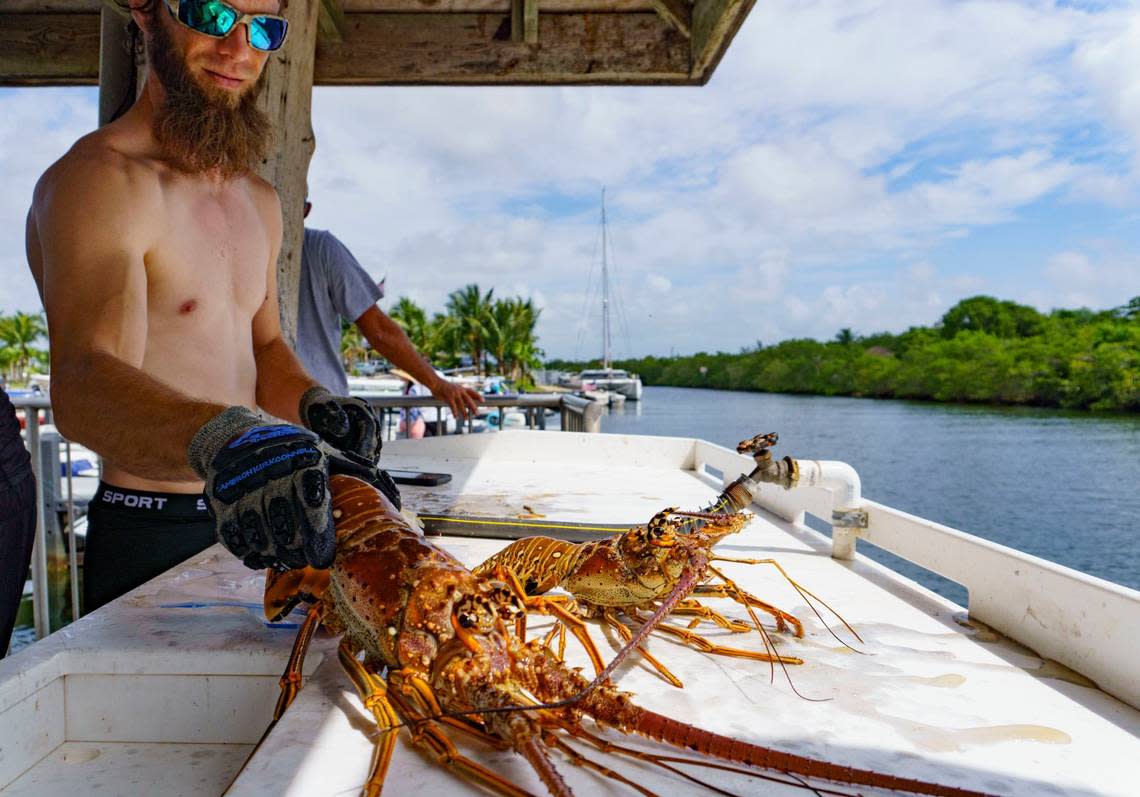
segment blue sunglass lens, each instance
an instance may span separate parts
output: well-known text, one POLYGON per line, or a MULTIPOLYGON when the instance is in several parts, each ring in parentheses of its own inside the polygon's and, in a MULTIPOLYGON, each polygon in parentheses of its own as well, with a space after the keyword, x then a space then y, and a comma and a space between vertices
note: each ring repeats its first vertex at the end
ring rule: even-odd
POLYGON ((219 0, 180 0, 178 14, 180 21, 197 31, 211 36, 220 37, 226 36, 232 29, 238 17, 236 10, 219 0))
POLYGON ((270 51, 280 48, 286 36, 287 24, 285 20, 265 17, 255 17, 250 20, 249 31, 249 42, 252 47, 259 50, 270 51))

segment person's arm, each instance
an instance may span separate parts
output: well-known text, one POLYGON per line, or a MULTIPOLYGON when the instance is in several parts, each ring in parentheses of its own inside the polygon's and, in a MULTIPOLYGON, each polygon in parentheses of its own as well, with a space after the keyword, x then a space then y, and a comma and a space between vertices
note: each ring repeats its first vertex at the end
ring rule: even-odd
POLYGON ((422 357, 401 327, 380 310, 376 305, 371 305, 354 323, 374 349, 399 368, 403 369, 431 391, 434 396, 448 403, 455 417, 460 419, 476 413, 482 396, 473 390, 442 379, 422 357))
POLYGON ((71 159, 53 166, 38 184, 26 227, 29 262, 40 262, 42 296, 48 320, 52 368, 51 393, 55 422, 63 436, 85 445, 126 470, 156 479, 197 480, 187 460, 187 446, 200 427, 226 407, 192 398, 141 371, 147 335, 147 281, 144 257, 163 228, 154 210, 162 206, 159 188, 151 175, 131 170, 128 163, 71 159))
MULTIPOLYGON (((274 247, 267 265, 267 293, 264 302, 252 320, 252 337, 257 370, 256 399, 259 406, 274 416, 292 423, 302 423, 299 409, 302 395, 318 383, 308 375, 295 353, 284 341, 280 326, 276 276, 279 245, 274 247)), ((282 222, 279 198, 274 190, 270 189, 258 197, 272 240, 280 242, 282 237, 282 222)))

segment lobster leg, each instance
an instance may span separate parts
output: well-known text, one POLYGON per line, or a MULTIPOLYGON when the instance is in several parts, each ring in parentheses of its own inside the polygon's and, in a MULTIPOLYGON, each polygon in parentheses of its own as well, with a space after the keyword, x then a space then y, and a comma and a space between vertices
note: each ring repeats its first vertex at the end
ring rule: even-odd
MULTIPOLYGON (((710 561, 721 561, 746 564, 768 564, 776 568, 785 579, 805 600, 822 623, 830 632, 830 627, 815 608, 811 601, 816 601, 826 608, 830 613, 840 621, 843 625, 858 641, 863 642, 862 638, 839 613, 817 595, 805 588, 793 579, 775 559, 743 559, 714 556, 710 561)), ((725 576, 714 568, 709 568, 727 582, 731 583, 725 576)), ((797 634, 797 636, 802 636, 802 626, 797 634)), ((748 597, 758 600, 749 595, 748 597)), ((741 590, 743 594, 748 595, 741 590)))
POLYGON ((692 598, 682 601, 673 614, 680 616, 691 616, 695 618, 689 623, 688 628, 693 629, 697 627, 701 620, 707 620, 733 633, 744 633, 752 630, 752 626, 737 620, 727 618, 709 607, 702 605, 698 600, 692 598))
POLYGON ((381 735, 374 748, 368 778, 361 794, 365 797, 378 797, 382 791, 384 779, 392 756, 396 739, 396 730, 401 723, 387 698, 387 688, 382 679, 368 670, 358 661, 354 652, 347 640, 343 640, 338 648, 338 658, 357 690, 365 707, 373 714, 381 735))
POLYGON ((279 682, 281 690, 268 731, 280 719, 300 690, 303 662, 312 639, 319 625, 321 614, 319 604, 314 604, 310 609, 298 633, 291 651, 286 668, 279 682))
MULTIPOLYGON (((670 671, 643 646, 639 646, 638 650, 645 659, 664 679, 677 688, 683 688, 683 682, 670 671)), ((632 633, 628 627, 618 619, 612 610, 606 609, 602 615, 602 619, 628 643, 632 638, 632 633)))
POLYGON ((637 791, 646 797, 658 797, 657 793, 653 792, 610 768, 598 762, 592 760, 576 750, 555 734, 549 731, 544 733, 544 740, 547 746, 558 749, 572 761, 575 765, 595 771, 604 777, 624 784, 637 791))
POLYGON ((787 664, 802 664, 803 660, 799 658, 766 653, 720 645, 711 642, 704 637, 690 630, 669 625, 662 624, 657 627, 656 631, 676 636, 690 646, 702 652, 750 659, 767 662, 775 662, 787 664))
POLYGON ((511 569, 499 565, 495 570, 495 577, 507 583, 518 600, 523 604, 525 611, 533 611, 555 617, 579 640, 591 660, 596 673, 602 673, 604 666, 600 653, 590 636, 586 624, 579 616, 562 604, 574 603, 573 599, 560 596, 545 597, 541 596, 528 596, 522 584, 511 569))
POLYGON ((775 619, 778 631, 786 631, 790 623, 797 638, 802 638, 804 633, 801 621, 793 615, 778 608, 762 600, 738 587, 734 582, 727 580, 725 584, 710 584, 700 585, 694 590, 694 594, 704 597, 730 599, 742 604, 757 608, 770 615, 775 619))
POLYGON ((400 715, 404 717, 412 731, 412 740, 415 745, 424 749, 440 763, 445 764, 455 770, 461 777, 478 782, 507 797, 534 797, 530 793, 516 786, 499 775, 462 754, 430 717, 436 714, 432 706, 439 708, 433 697, 428 704, 424 702, 424 694, 432 694, 431 686, 415 675, 397 671, 389 676, 394 688, 389 693, 389 699, 400 715), (395 688, 398 681, 400 688, 395 688))

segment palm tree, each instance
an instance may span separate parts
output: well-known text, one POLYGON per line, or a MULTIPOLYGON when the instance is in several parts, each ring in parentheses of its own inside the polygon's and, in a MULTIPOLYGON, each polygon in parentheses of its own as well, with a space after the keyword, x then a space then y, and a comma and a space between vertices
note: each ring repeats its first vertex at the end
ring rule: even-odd
POLYGON ((32 344, 47 333, 46 322, 42 313, 31 314, 18 311, 13 315, 0 317, 0 340, 16 351, 13 363, 15 372, 22 374, 26 369, 34 352, 32 344))
POLYGON ((514 306, 514 300, 510 299, 505 300, 500 299, 495 301, 488 315, 486 322, 486 347, 491 356, 495 359, 499 372, 505 376, 510 376, 507 361, 508 357, 507 352, 512 343, 514 306))
POLYGON ((532 300, 516 297, 509 299, 496 301, 489 315, 488 324, 488 347, 495 358, 503 375, 516 382, 529 378, 530 370, 541 365, 540 352, 534 330, 541 311, 534 307, 532 300))
POLYGON ((346 372, 351 372, 357 362, 367 358, 368 352, 362 335, 357 327, 350 323, 342 323, 341 351, 342 361, 346 372))
POLYGON ((424 310, 412 300, 407 297, 401 297, 389 313, 389 317, 400 326, 416 348, 420 351, 430 355, 429 341, 431 325, 424 310))
POLYGON ((477 373, 482 373, 484 352, 493 293, 493 288, 483 295, 477 284, 472 283, 459 290, 452 292, 448 298, 447 307, 449 314, 455 318, 458 326, 458 335, 472 357, 477 373))
POLYGON ((429 319, 424 309, 407 297, 401 297, 391 311, 389 315, 405 332, 416 349, 434 362, 440 361, 453 366, 458 360, 458 350, 460 342, 455 334, 458 324, 455 318, 439 312, 429 319))

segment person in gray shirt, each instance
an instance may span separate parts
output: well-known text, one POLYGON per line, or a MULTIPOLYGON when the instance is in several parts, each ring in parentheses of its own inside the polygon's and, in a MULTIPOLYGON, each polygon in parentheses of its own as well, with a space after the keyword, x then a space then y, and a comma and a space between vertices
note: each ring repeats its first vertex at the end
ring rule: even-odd
MULTIPOLYGON (((308 373, 336 395, 348 394, 347 377, 342 364, 340 349, 342 317, 354 323, 373 349, 428 388, 434 396, 445 401, 458 420, 475 414, 481 398, 480 393, 442 379, 416 349, 400 326, 382 312, 376 304, 384 293, 346 246, 330 232, 306 227, 304 231, 297 325, 297 354, 308 373)), ((305 202, 305 217, 310 213, 311 203, 305 202)))

